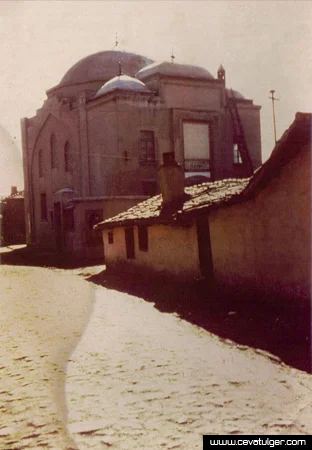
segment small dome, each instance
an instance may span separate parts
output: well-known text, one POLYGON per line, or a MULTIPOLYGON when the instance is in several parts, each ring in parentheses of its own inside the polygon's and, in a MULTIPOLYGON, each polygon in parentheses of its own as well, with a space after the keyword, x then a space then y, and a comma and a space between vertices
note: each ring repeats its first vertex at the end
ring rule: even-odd
POLYGON ((227 93, 228 96, 232 98, 234 96, 235 99, 240 100, 244 100, 245 98, 240 92, 230 89, 226 89, 227 93))
POLYGON ((119 75, 106 82, 99 90, 96 94, 94 98, 115 90, 131 91, 142 92, 151 92, 144 83, 139 80, 126 75, 119 75))
POLYGON ((190 65, 180 64, 169 62, 162 62, 160 63, 154 63, 144 67, 136 73, 136 78, 143 79, 154 74, 159 74, 168 76, 179 77, 183 77, 196 79, 200 79, 213 80, 214 78, 209 71, 201 67, 197 66, 190 65))

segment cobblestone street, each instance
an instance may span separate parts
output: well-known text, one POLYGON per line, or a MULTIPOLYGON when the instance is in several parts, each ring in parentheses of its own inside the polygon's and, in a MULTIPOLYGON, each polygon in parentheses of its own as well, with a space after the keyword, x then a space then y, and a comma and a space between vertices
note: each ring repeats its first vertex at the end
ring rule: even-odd
POLYGON ((190 450, 202 448, 202 434, 312 434, 312 376, 281 363, 276 357, 221 338, 172 314, 161 312, 143 299, 97 285, 84 280, 90 269, 67 270, 1 265, 0 269, 1 339, 1 401, 0 448, 5 450, 30 448, 69 449, 176 449, 190 450))

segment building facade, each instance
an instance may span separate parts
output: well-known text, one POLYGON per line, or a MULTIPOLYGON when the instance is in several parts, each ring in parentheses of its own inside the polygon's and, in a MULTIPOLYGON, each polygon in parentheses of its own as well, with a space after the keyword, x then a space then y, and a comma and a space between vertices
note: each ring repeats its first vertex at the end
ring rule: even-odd
POLYGON ((260 108, 237 92, 226 89, 224 68, 220 66, 216 79, 205 68, 168 62, 156 63, 144 56, 116 51, 105 51, 82 59, 69 70, 57 86, 47 91, 47 99, 34 117, 22 119, 22 132, 24 167, 27 244, 50 247, 62 251, 70 252, 78 256, 95 256, 102 253, 100 236, 94 232, 93 227, 96 222, 115 215, 144 199, 159 192, 157 168, 161 161, 163 153, 174 152, 175 158, 183 168, 187 184, 191 184, 201 181, 245 176, 251 171, 247 160, 239 149, 240 144, 230 104, 234 101, 236 114, 244 131, 244 137, 249 153, 252 169, 256 169, 261 163, 260 108))
POLYGON ((179 280, 192 280, 199 277, 204 277, 222 286, 292 299, 308 304, 311 294, 311 146, 312 114, 298 113, 294 122, 277 144, 270 158, 250 179, 229 179, 198 184, 184 189, 180 178, 181 168, 173 164, 163 164, 160 168, 160 177, 162 185, 162 195, 151 198, 127 211, 96 225, 103 235, 107 267, 119 270, 132 270, 139 274, 145 271, 168 275, 179 280), (175 183, 170 183, 175 176, 175 183))

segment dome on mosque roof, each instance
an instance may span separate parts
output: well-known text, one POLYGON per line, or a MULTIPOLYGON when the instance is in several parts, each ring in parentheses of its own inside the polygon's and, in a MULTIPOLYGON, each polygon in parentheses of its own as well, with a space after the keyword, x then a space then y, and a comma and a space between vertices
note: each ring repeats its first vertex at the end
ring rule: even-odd
POLYGON ((118 65, 121 60, 124 73, 130 76, 134 76, 139 70, 153 62, 152 60, 144 56, 133 53, 113 50, 111 51, 104 51, 85 57, 72 66, 66 73, 62 79, 59 85, 66 85, 101 80, 106 81, 113 78, 118 72, 118 65))
POLYGON ((239 92, 235 90, 230 89, 226 89, 227 93, 227 94, 229 97, 233 97, 233 95, 235 99, 240 100, 245 100, 245 97, 239 92))
POLYGON ((190 65, 180 64, 169 62, 165 62, 157 63, 158 62, 145 66, 139 70, 135 77, 142 79, 154 74, 159 74, 168 76, 179 77, 184 77, 196 79, 200 79, 213 80, 214 78, 210 72, 204 68, 198 66, 190 65))
POLYGON ((129 91, 144 92, 151 92, 144 83, 137 79, 123 74, 122 75, 116 76, 110 80, 105 83, 99 90, 94 97, 99 97, 99 96, 112 91, 117 90, 129 91))

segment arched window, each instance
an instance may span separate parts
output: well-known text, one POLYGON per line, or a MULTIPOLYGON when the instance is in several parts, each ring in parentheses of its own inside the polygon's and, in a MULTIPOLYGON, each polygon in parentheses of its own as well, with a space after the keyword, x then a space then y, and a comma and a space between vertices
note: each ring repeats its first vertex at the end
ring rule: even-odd
POLYGON ((67 140, 64 147, 64 152, 65 168, 65 172, 72 172, 73 169, 72 164, 72 155, 71 146, 69 142, 67 140))
POLYGON ((56 150, 57 152, 56 145, 56 138, 53 132, 51 135, 50 141, 51 159, 51 167, 52 169, 56 167, 57 167, 57 155, 56 150))
POLYGON ((43 151, 41 148, 39 151, 38 160, 39 176, 39 177, 43 177, 43 151))

